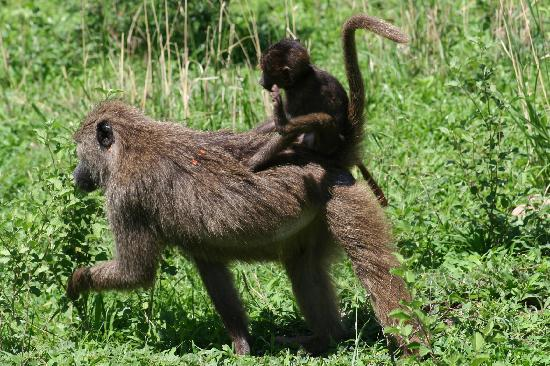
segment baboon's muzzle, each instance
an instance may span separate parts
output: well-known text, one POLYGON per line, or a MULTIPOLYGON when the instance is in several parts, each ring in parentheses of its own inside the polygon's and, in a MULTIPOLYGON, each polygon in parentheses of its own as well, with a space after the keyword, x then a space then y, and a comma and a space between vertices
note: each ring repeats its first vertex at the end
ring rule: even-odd
POLYGON ((73 176, 75 184, 78 188, 86 192, 91 192, 97 189, 97 185, 94 181, 89 171, 83 164, 84 163, 79 163, 73 173, 73 176))

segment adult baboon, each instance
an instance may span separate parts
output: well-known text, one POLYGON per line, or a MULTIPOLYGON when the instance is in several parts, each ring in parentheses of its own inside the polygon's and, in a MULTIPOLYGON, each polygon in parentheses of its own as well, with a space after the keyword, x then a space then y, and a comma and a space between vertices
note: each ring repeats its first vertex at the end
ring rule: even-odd
POLYGON ((397 264, 391 252, 389 228, 380 205, 366 185, 354 183, 349 173, 316 161, 314 157, 294 153, 291 164, 272 167, 254 174, 234 156, 251 153, 249 143, 269 142, 270 135, 252 132, 240 134, 195 131, 178 124, 150 120, 138 110, 116 101, 100 103, 85 119, 75 134, 79 163, 74 173, 75 184, 88 192, 100 187, 106 196, 106 210, 116 244, 116 258, 90 267, 76 269, 68 282, 67 295, 72 299, 89 290, 128 289, 152 285, 163 246, 176 245, 193 259, 209 294, 228 331, 238 354, 249 354, 247 320, 228 268, 230 261, 281 261, 289 276, 297 302, 314 334, 300 342, 312 353, 322 352, 332 339, 339 339, 344 333, 327 268, 337 247, 342 247, 351 259, 357 275, 370 293, 375 312, 382 325, 392 324, 387 313, 409 297, 402 280, 390 274, 390 269, 397 264), (217 146, 220 140, 228 141, 226 147, 217 146))

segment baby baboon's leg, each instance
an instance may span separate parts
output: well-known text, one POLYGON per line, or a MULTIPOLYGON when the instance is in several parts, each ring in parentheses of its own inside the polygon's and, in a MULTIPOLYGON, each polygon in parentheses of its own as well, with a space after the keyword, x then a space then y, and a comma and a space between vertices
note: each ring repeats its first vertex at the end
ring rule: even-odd
POLYGON ((257 171, 263 166, 270 161, 279 153, 290 146, 300 134, 322 128, 327 131, 334 130, 334 135, 337 135, 337 127, 335 124, 335 119, 325 113, 313 113, 306 115, 297 117, 292 119, 286 124, 277 128, 282 135, 272 137, 266 144, 261 146, 258 150, 245 164, 252 170, 257 171))
POLYGON ((275 123, 274 123, 273 119, 269 119, 258 125, 251 130, 258 133, 264 133, 275 132, 276 130, 275 123))
POLYGON ((245 163, 251 170, 256 171, 260 169, 263 165, 267 163, 280 152, 288 147, 292 141, 296 138, 295 134, 282 136, 278 135, 273 136, 267 143, 260 147, 256 153, 245 163))
POLYGON ((385 219, 383 211, 371 191, 363 184, 358 183, 352 186, 339 186, 334 188, 333 197, 327 206, 327 216, 329 228, 335 239, 344 249, 351 260, 356 274, 369 293, 375 313, 382 326, 387 326, 395 323, 388 315, 390 311, 399 308, 401 300, 410 300, 410 296, 402 279, 391 274, 390 270, 399 265, 393 253, 394 249, 391 245, 391 235, 389 226, 385 219))
POLYGON ((238 294, 234 286, 232 275, 225 264, 208 262, 196 259, 195 261, 201 277, 209 295, 227 330, 231 338, 237 354, 244 355, 250 353, 250 347, 248 342, 249 336, 246 316, 238 294))
POLYGON ((344 334, 334 289, 328 271, 329 264, 328 259, 320 246, 313 246, 285 261, 284 266, 291 281, 294 294, 300 309, 303 314, 308 325, 314 334, 308 337, 298 337, 279 340, 288 343, 301 343, 310 353, 317 354, 324 352, 332 339, 339 340, 344 334))
POLYGON ((147 230, 135 230, 133 231, 119 234, 116 239, 117 252, 116 259, 104 262, 91 267, 83 267, 76 269, 69 280, 67 288, 67 296, 72 299, 78 298, 79 294, 90 290, 99 291, 113 289, 131 289, 141 287, 148 287, 153 284, 160 253, 160 248, 147 230))
POLYGON ((292 118, 283 126, 278 129, 282 134, 293 134, 297 135, 322 129, 337 134, 339 129, 335 118, 325 113, 312 113, 292 118))

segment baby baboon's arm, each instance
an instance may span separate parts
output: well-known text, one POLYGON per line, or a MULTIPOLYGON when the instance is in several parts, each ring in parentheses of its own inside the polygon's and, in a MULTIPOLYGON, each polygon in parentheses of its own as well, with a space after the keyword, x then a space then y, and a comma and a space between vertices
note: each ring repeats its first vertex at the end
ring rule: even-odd
POLYGON ((300 134, 323 129, 327 130, 332 129, 336 135, 339 133, 339 124, 333 116, 322 112, 305 114, 288 119, 283 105, 282 98, 280 94, 280 90, 277 85, 274 85, 272 89, 271 94, 273 105, 273 121, 277 131, 283 135, 290 134, 297 136, 300 134))

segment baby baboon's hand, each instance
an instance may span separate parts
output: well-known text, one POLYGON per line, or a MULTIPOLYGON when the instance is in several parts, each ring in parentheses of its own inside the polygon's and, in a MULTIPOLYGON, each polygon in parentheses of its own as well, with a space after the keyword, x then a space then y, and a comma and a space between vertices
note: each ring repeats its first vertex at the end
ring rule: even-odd
POLYGON ((281 134, 284 134, 285 130, 285 127, 288 122, 284 109, 281 95, 280 90, 276 84, 271 88, 271 94, 273 109, 273 118, 275 125, 276 130, 281 134))
POLYGON ((68 281, 66 292, 67 297, 73 301, 77 299, 81 293, 85 292, 89 290, 91 285, 91 273, 89 268, 85 267, 81 267, 76 269, 71 276, 68 281))

